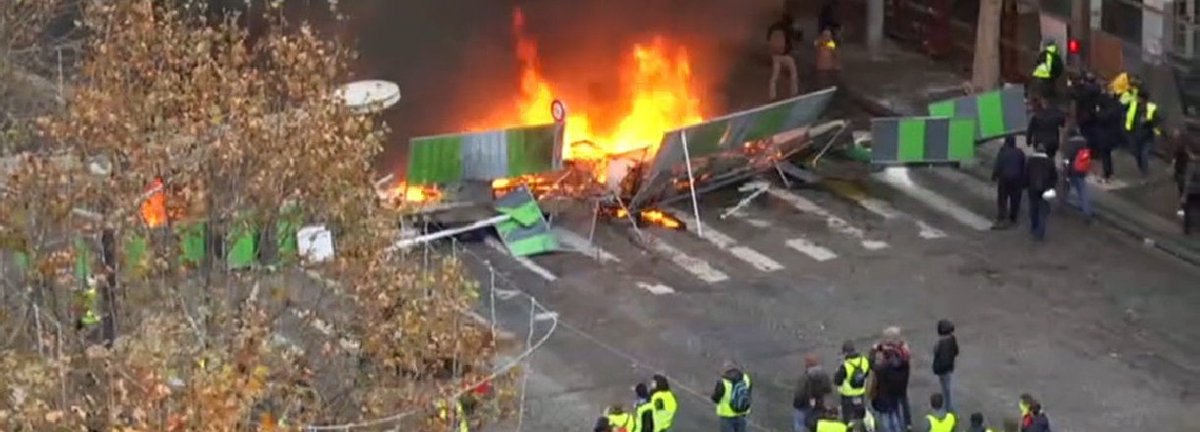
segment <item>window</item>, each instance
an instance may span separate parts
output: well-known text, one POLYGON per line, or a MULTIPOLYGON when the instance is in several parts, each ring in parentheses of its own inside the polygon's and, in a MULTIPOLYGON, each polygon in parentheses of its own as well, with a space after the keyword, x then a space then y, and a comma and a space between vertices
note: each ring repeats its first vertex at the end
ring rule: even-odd
POLYGON ((1040 0, 1039 4, 1041 12, 1051 14, 1069 20, 1072 15, 1072 0, 1040 0))
POLYGON ((1142 9, 1140 0, 1103 0, 1101 15, 1101 30, 1118 37, 1129 43, 1140 46, 1142 42, 1142 9))

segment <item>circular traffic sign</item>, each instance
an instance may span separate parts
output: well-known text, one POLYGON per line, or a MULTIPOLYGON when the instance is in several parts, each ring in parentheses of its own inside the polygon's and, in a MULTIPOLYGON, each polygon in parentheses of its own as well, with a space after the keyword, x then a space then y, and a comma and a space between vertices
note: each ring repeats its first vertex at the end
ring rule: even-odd
POLYGON ((556 122, 561 122, 565 119, 566 115, 566 106, 562 101, 558 100, 554 100, 551 105, 552 116, 556 122))
POLYGON ((359 113, 370 113, 382 111, 398 103, 401 98, 400 88, 396 83, 379 80, 367 80, 350 83, 338 89, 337 94, 352 111, 359 113))

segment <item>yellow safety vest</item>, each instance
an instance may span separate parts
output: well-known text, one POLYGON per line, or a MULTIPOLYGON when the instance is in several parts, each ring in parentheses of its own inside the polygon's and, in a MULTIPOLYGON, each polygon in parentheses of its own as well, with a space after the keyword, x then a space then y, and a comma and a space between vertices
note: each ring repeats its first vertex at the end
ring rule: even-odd
POLYGON ((1020 413, 1020 417, 1023 418, 1028 414, 1029 410, 1029 406, 1023 401, 1019 401, 1018 405, 1019 407, 1020 413))
POLYGON ((1125 105, 1131 105, 1137 102, 1138 92, 1136 88, 1130 88, 1124 91, 1119 94, 1119 100, 1120 104, 1125 105))
MULTIPOLYGON (((1138 104, 1134 103, 1129 105, 1126 115, 1125 129, 1128 131, 1132 131, 1134 129, 1138 104)), ((1154 102, 1147 102, 1146 107, 1145 121, 1150 121, 1154 119, 1156 114, 1157 106, 1154 102)))
MULTIPOLYGON (((457 432, 469 432, 469 424, 462 406, 461 402, 455 402, 455 414, 458 425, 457 432)), ((443 420, 448 420, 449 414, 446 405, 443 401, 438 401, 439 417, 443 420)))
POLYGON ((84 311, 80 321, 86 326, 92 326, 98 324, 100 321, 100 316, 96 313, 97 299, 97 290, 93 287, 89 287, 83 291, 83 305, 84 311))
POLYGON ((1057 49, 1054 45, 1046 46, 1046 54, 1041 63, 1038 64, 1032 73, 1033 77, 1041 79, 1047 79, 1051 78, 1051 74, 1054 56, 1057 51, 1057 49))
POLYGON ((848 426, 840 421, 825 419, 819 419, 816 424, 816 428, 814 432, 848 432, 848 426))
POLYGON ((655 409, 654 416, 654 420, 655 432, 665 431, 669 430, 672 425, 677 408, 677 402, 675 397, 671 391, 656 391, 651 396, 651 402, 653 407, 657 407, 661 401, 663 409, 655 409))
MULTIPOLYGON (((731 407, 733 384, 729 379, 722 378, 722 382, 724 390, 722 397, 716 406, 716 414, 720 417, 726 418, 743 416, 749 414, 749 410, 742 412, 737 412, 731 407)), ((751 386, 751 381, 749 375, 742 373, 748 391, 751 386)))
POLYGON ((930 424, 930 428, 929 432, 952 432, 956 424, 956 419, 953 413, 947 412, 945 417, 939 419, 931 415, 927 415, 927 419, 930 424))
POLYGON ((619 414, 610 414, 606 415, 609 425, 613 432, 635 432, 636 426, 636 419, 631 415, 627 413, 623 413, 619 414))
POLYGON ((861 368, 863 375, 870 373, 870 367, 864 356, 860 355, 850 359, 846 359, 843 364, 845 372, 845 377, 839 389, 839 393, 843 396, 847 396, 851 397, 865 395, 865 381, 862 387, 855 388, 851 384, 856 368, 861 368))
POLYGON ((837 45, 835 41, 831 40, 830 40, 821 44, 822 47, 827 48, 832 50, 837 48, 837 45))
MULTIPOLYGON (((643 417, 645 413, 650 412, 653 417, 653 405, 648 402, 640 405, 636 407, 634 420, 635 430, 640 432, 642 428, 641 422, 643 417)), ((657 422, 655 422, 655 430, 657 430, 657 422)))

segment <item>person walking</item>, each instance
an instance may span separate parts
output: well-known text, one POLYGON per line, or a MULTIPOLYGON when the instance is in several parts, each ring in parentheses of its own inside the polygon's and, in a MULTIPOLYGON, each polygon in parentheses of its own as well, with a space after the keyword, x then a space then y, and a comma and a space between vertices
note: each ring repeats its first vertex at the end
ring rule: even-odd
POLYGON ((1058 181, 1057 171, 1054 164, 1046 154, 1041 146, 1037 146, 1033 154, 1029 155, 1026 161, 1026 182, 1029 204, 1030 231, 1035 240, 1044 241, 1049 210, 1047 199, 1054 198, 1054 189, 1058 181))
POLYGON ((1007 136, 998 152, 993 164, 992 180, 996 183, 997 216, 993 229, 1004 229, 1017 225, 1022 198, 1021 194, 1025 180, 1025 166, 1026 158, 1024 152, 1015 146, 1015 139, 1011 136, 1007 136))
POLYGON ((1090 171, 1092 153, 1085 138, 1075 130, 1064 146, 1063 170, 1067 185, 1066 192, 1062 198, 1064 202, 1077 208, 1083 213, 1088 224, 1092 222, 1092 213, 1088 191, 1087 177, 1090 171), (1077 204, 1071 204, 1071 195, 1075 197, 1077 204))
POLYGON ((936 329, 939 337, 934 349, 932 368, 934 375, 938 377, 946 409, 953 413, 954 409, 952 396, 952 382, 951 378, 955 368, 955 361, 960 352, 954 332, 955 328, 952 322, 946 319, 942 319, 937 322, 936 329))
POLYGON ((1124 121, 1125 131, 1128 137, 1130 150, 1134 156, 1140 173, 1143 178, 1149 174, 1149 159, 1155 138, 1158 133, 1158 124, 1157 105, 1149 101, 1147 92, 1139 91, 1135 102, 1130 104, 1127 109, 1124 121))
POLYGON ((1045 41, 1043 50, 1037 55, 1037 63, 1035 68, 1031 75, 1033 79, 1031 92, 1033 96, 1045 98, 1053 98, 1056 92, 1058 80, 1063 71, 1063 62, 1058 50, 1057 43, 1052 40, 1045 41))
POLYGON ((956 425, 956 418, 953 413, 945 409, 943 395, 936 393, 930 396, 930 407, 932 412, 926 416, 927 423, 926 432, 954 432, 956 425))
POLYGON ((1023 419, 1021 427, 1021 432, 1051 432, 1051 427, 1048 417, 1044 414, 1042 406, 1040 402, 1033 400, 1029 405, 1028 412, 1023 419))
POLYGON ((677 409, 677 402, 666 377, 660 374, 653 375, 653 387, 650 399, 653 405, 654 415, 654 426, 656 432, 666 432, 671 430, 677 409))
POLYGON ((797 39, 794 20, 790 14, 784 13, 780 20, 774 23, 768 28, 767 39, 772 59, 772 72, 769 84, 769 99, 774 102, 778 97, 777 90, 778 82, 781 74, 786 72, 789 80, 790 88, 790 98, 799 95, 798 69, 794 55, 794 46, 793 41, 797 39))
POLYGON ((872 355, 869 397, 874 414, 874 424, 879 432, 905 432, 907 428, 904 424, 900 398, 904 391, 904 386, 907 379, 908 365, 895 355, 890 356, 882 350, 875 350, 872 355))
POLYGON ((747 428, 747 416, 750 412, 751 406, 751 380, 749 375, 744 373, 739 369, 731 365, 726 370, 716 385, 710 399, 715 404, 721 432, 745 432, 747 428))
POLYGON ((1031 148, 1036 148, 1040 144, 1049 157, 1053 160, 1060 146, 1061 137, 1066 127, 1066 114, 1055 106, 1051 105, 1047 99, 1043 98, 1034 99, 1035 110, 1028 123, 1026 132, 1027 142, 1031 148))
POLYGON ((797 387, 793 400, 794 415, 793 428, 794 432, 808 432, 813 430, 817 417, 822 413, 826 406, 825 400, 832 392, 832 384, 829 376, 820 365, 819 358, 814 354, 807 354, 805 358, 805 371, 798 381, 797 387))
POLYGON ((852 341, 846 340, 842 347, 844 360, 835 372, 833 380, 834 384, 838 386, 841 402, 841 415, 844 423, 850 423, 862 419, 865 415, 866 408, 864 398, 866 391, 867 378, 871 372, 868 359, 858 352, 852 341))
POLYGON ((911 407, 908 396, 908 391, 911 368, 911 352, 907 343, 902 336, 900 327, 891 326, 884 329, 881 341, 873 347, 872 352, 883 352, 891 365, 898 367, 896 377, 895 388, 898 392, 897 394, 900 411, 905 429, 911 429, 911 407))
POLYGON ((1096 129, 1097 142, 1092 145, 1102 164, 1102 183, 1110 183, 1114 174, 1114 169, 1112 161, 1112 152, 1124 141, 1123 118, 1126 111, 1114 94, 1106 93, 1101 97, 1096 129))

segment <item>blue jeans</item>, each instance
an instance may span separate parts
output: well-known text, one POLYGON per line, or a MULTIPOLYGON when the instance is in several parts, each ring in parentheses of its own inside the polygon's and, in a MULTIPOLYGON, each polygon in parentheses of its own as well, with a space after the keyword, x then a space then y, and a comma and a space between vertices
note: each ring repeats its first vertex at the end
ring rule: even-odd
POLYGON ((1087 181, 1085 176, 1069 175, 1067 179, 1069 189, 1066 201, 1070 204, 1070 193, 1074 193, 1078 202, 1075 206, 1080 209, 1083 214, 1088 217, 1092 217, 1092 213, 1088 191, 1087 181))
POLYGON ((807 425, 808 418, 812 411, 811 407, 804 409, 795 409, 793 417, 793 432, 809 432, 809 429, 807 425))
MULTIPOLYGON (((952 373, 946 373, 938 376, 942 393, 944 400, 944 407, 947 412, 954 412, 951 393, 952 373)), ((1044 221, 1043 223, 1043 235, 1044 233, 1044 221)), ((1040 201, 1040 196, 1038 198, 1040 201)))
POLYGON ((895 409, 888 411, 877 411, 875 417, 875 427, 877 432, 905 432, 906 428, 901 410, 898 405, 895 409))
POLYGON ((1037 192, 1033 190, 1028 190, 1029 206, 1030 231, 1034 238, 1038 240, 1044 240, 1046 229, 1046 221, 1049 211, 1049 205, 1042 196, 1042 192, 1037 192))
POLYGON ((747 419, 743 416, 736 417, 720 417, 720 432, 747 432, 747 419))
POLYGON ((1153 142, 1153 138, 1147 139, 1139 138, 1135 138, 1131 150, 1134 154, 1140 174, 1144 176, 1148 174, 1149 170, 1148 163, 1153 142))

